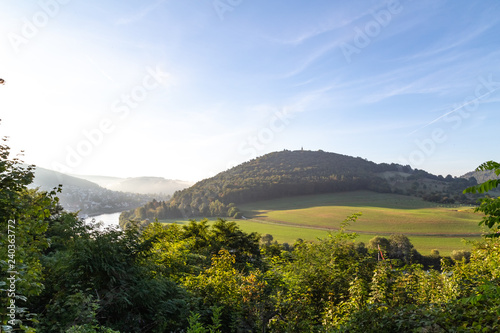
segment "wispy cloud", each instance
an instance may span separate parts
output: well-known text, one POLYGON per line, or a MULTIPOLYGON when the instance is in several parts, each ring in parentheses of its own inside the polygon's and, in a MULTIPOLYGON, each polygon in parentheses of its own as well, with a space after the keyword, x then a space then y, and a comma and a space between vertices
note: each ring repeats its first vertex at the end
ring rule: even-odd
POLYGON ((294 36, 290 38, 284 38, 268 37, 269 40, 279 44, 297 46, 305 43, 310 40, 320 36, 327 33, 347 27, 357 21, 366 16, 371 14, 376 9, 371 8, 351 16, 344 12, 336 14, 334 18, 329 18, 327 22, 324 22, 304 30, 298 33, 294 36))
POLYGON ((295 46, 303 44, 309 40, 319 36, 325 34, 352 24, 352 22, 358 19, 359 17, 348 20, 344 20, 339 22, 335 22, 323 27, 313 27, 308 31, 304 31, 300 32, 297 36, 293 37, 290 39, 273 39, 275 42, 286 45, 290 45, 295 46))
POLYGON ((293 69, 286 73, 281 75, 281 78, 289 78, 297 75, 303 72, 309 68, 313 64, 333 49, 338 47, 340 45, 340 41, 337 40, 324 45, 313 52, 309 54, 302 60, 300 64, 293 69))
POLYGON ((158 7, 167 1, 168 0, 157 0, 157 1, 143 8, 139 11, 136 13, 132 15, 127 17, 123 17, 117 20, 116 23, 118 25, 125 25, 137 22, 141 20, 158 7))
POLYGON ((462 104, 450 111, 436 118, 425 125, 415 130, 408 135, 411 135, 429 126, 452 114, 457 112, 458 111, 471 104, 477 103, 483 99, 484 98, 490 95, 498 90, 500 90, 500 88, 499 88, 492 90, 474 99, 469 101, 462 104))
POLYGON ((470 88, 471 80, 475 82, 476 76, 470 73, 478 73, 478 69, 494 60, 496 52, 477 56, 469 51, 463 51, 451 55, 445 54, 441 56, 400 66, 393 70, 372 75, 365 75, 362 79, 352 80, 343 80, 343 86, 337 87, 344 96, 349 96, 353 104, 369 104, 376 103, 388 98, 401 95, 413 94, 460 95, 470 88))
POLYGON ((446 40, 441 40, 435 45, 441 45, 437 47, 432 47, 427 50, 413 55, 402 60, 409 61, 414 61, 420 58, 425 58, 434 57, 445 52, 463 45, 475 39, 489 29, 498 24, 498 20, 487 24, 476 27, 474 29, 463 34, 459 34, 460 38, 458 40, 456 32, 450 37, 446 38, 446 40))

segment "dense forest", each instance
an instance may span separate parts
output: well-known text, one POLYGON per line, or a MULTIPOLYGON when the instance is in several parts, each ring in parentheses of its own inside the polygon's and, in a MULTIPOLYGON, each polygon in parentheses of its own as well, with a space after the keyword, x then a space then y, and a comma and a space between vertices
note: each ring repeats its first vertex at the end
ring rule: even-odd
POLYGON ((270 153, 237 166, 208 179, 203 180, 188 188, 175 193, 170 201, 154 201, 134 210, 123 212, 120 218, 120 225, 126 227, 130 220, 138 221, 173 218, 185 218, 201 216, 210 217, 227 216, 233 218, 241 218, 241 213, 236 206, 241 203, 291 196, 361 190, 370 190, 375 192, 404 194, 418 196, 426 200, 445 204, 456 203, 476 204, 477 196, 462 194, 463 189, 477 184, 475 177, 463 178, 436 176, 424 171, 397 164, 375 163, 361 158, 320 151, 286 151, 270 153))
MULTIPOLYGON (((293 244, 278 244, 270 236, 242 232, 235 223, 220 219, 214 223, 193 220, 185 226, 152 223, 142 230, 133 224, 127 230, 105 229, 83 223, 75 213, 64 211, 59 204, 56 192, 43 192, 27 188, 33 179, 33 167, 22 167, 17 159, 9 159, 10 148, 0 144, 0 248, 1 327, 3 331, 86 333, 147 332, 469 332, 497 332, 500 328, 500 245, 498 235, 500 198, 484 198, 477 210, 485 214, 482 222, 491 229, 490 235, 474 245, 471 253, 455 253, 450 257, 441 257, 437 250, 427 255, 418 254, 404 235, 393 235, 389 238, 375 237, 367 244, 356 241, 356 234, 344 231, 362 215, 356 213, 339 222, 339 231, 315 242, 297 241, 293 244)), ((499 181, 491 180, 466 190, 471 193, 488 191, 499 186, 499 181)), ((480 167, 500 173, 500 163, 488 162, 480 167)))

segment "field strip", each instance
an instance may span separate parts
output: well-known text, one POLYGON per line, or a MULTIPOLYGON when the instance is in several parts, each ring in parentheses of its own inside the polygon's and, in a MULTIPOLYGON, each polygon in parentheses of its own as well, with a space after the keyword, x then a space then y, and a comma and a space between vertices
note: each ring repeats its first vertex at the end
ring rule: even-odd
MULTIPOLYGON (((290 227, 310 229, 328 231, 338 231, 338 228, 331 228, 315 226, 307 225, 292 223, 284 221, 272 220, 263 220, 252 218, 245 218, 244 221, 248 221, 256 223, 275 225, 290 227)), ((482 233, 474 233, 452 234, 423 233, 416 233, 396 232, 409 236, 416 236, 439 237, 459 238, 468 237, 479 237, 483 235, 482 233)), ((393 233, 381 232, 361 231, 346 229, 345 232, 354 232, 358 234, 375 235, 379 235, 383 236, 392 234, 393 233)))
POLYGON ((322 227, 317 226, 313 226, 298 224, 282 221, 275 221, 263 220, 252 218, 246 218, 242 220, 244 221, 248 221, 263 224, 276 225, 290 227, 301 228, 318 230, 331 231, 335 231, 339 229, 322 227))

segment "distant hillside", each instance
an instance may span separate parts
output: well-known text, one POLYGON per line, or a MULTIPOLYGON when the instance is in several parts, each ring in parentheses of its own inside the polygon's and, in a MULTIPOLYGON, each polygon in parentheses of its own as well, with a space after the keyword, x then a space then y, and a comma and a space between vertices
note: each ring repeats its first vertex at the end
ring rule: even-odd
POLYGON ((102 187, 110 189, 109 187, 124 180, 125 178, 116 177, 104 176, 84 175, 76 175, 76 174, 71 176, 86 180, 97 184, 102 187))
POLYGON ((155 194, 172 195, 177 191, 182 190, 193 185, 193 183, 179 180, 172 180, 159 177, 146 177, 124 178, 100 176, 83 176, 77 175, 76 177, 94 182, 105 188, 115 191, 148 194, 155 194))
POLYGON ((421 170, 414 170, 410 167, 396 164, 378 164, 361 158, 320 151, 284 151, 268 154, 244 163, 208 179, 202 180, 191 187, 175 193, 169 202, 151 202, 136 210, 123 213, 121 219, 123 223, 130 219, 143 220, 149 218, 173 218, 195 216, 225 216, 238 217, 240 213, 235 205, 254 201, 301 195, 360 190, 368 190, 379 192, 395 193, 419 196, 427 200, 441 203, 470 202, 473 198, 462 194, 463 189, 476 183, 460 178, 436 176, 421 170))
POLYGON ((61 205, 68 211, 79 211, 83 215, 95 215, 118 212, 138 207, 154 199, 164 200, 169 198, 165 196, 158 197, 158 196, 119 192, 106 189, 93 182, 54 171, 38 167, 35 170, 35 178, 30 187, 35 188, 39 188, 44 191, 50 191, 60 184, 63 185, 62 192, 57 195, 59 197, 61 205))
POLYGON ((496 179, 500 179, 500 176, 497 176, 493 170, 488 170, 486 171, 475 171, 469 172, 460 177, 463 178, 467 179, 472 178, 472 177, 476 179, 478 183, 482 183, 489 180, 496 179))
POLYGON ((193 185, 193 182, 188 182, 177 180, 171 180, 159 177, 139 177, 135 178, 128 178, 121 181, 110 186, 109 188, 116 191, 120 191, 140 193, 147 194, 160 193, 168 195, 173 195, 176 191, 180 191, 193 185))
POLYGON ((36 167, 35 172, 35 178, 33 186, 39 187, 43 190, 50 190, 55 187, 59 184, 63 184, 65 186, 77 187, 88 190, 93 189, 97 189, 101 186, 93 182, 58 172, 38 167, 36 167))

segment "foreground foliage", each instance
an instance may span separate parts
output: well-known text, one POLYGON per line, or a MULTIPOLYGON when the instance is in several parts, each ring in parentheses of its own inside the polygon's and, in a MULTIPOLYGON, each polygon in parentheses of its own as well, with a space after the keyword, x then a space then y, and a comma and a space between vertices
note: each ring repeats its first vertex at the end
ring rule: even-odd
POLYGON ((436 250, 429 256, 419 255, 404 235, 394 235, 388 238, 374 237, 366 246, 356 241, 356 234, 344 231, 361 216, 355 213, 340 224, 340 230, 314 242, 297 241, 294 245, 274 243, 271 236, 243 233, 235 223, 220 219, 211 226, 206 220, 191 222, 184 226, 153 223, 143 229, 131 222, 126 231, 100 228, 94 225, 85 225, 75 214, 62 211, 54 192, 48 193, 26 189, 33 176, 31 167, 23 167, 17 159, 9 160, 9 148, 1 144, 0 156, 1 288, 1 324, 4 331, 85 333, 142 332, 477 332, 497 332, 500 328, 500 243, 498 238, 487 239, 474 245, 471 253, 458 253, 452 258, 441 258, 436 250), (8 224, 16 220, 15 247, 15 296, 11 295, 6 281, 11 275, 8 224), (16 306, 15 320, 11 321, 8 305, 14 298, 16 306))
MULTIPOLYGON (((493 231, 486 237, 500 237, 498 230, 500 227, 500 197, 496 197, 496 198, 488 196, 480 200, 480 206, 476 208, 476 211, 484 213, 485 215, 481 223, 491 229, 493 231)), ((485 193, 497 188, 500 184, 500 179, 490 179, 478 185, 470 187, 464 190, 464 193, 485 193)), ((493 161, 489 161, 480 165, 475 171, 493 171, 497 177, 500 176, 500 164, 493 161)))

